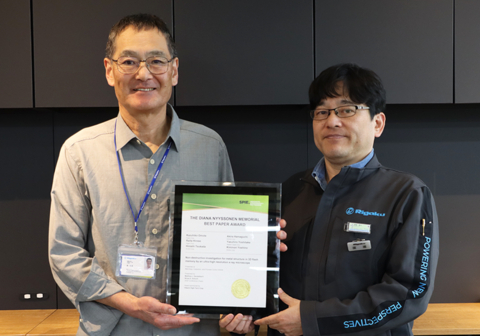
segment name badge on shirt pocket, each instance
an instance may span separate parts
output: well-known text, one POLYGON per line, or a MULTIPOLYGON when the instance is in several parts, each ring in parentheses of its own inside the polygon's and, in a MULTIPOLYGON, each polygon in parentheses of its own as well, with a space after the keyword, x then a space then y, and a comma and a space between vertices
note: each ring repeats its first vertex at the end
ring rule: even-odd
POLYGON ((371 232, 371 225, 369 224, 358 223, 350 222, 346 222, 344 226, 344 231, 348 232, 357 233, 370 234, 371 232))

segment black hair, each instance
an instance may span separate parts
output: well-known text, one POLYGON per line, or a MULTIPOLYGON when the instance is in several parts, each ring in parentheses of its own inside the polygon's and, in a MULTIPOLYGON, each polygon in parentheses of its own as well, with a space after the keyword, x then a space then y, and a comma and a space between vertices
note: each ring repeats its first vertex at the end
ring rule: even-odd
POLYGON ((321 102, 327 98, 335 98, 347 94, 352 101, 358 104, 366 104, 370 109, 370 113, 372 120, 375 114, 385 111, 386 97, 386 93, 381 80, 377 74, 369 69, 363 68, 355 64, 349 63, 342 63, 328 68, 321 72, 310 85, 309 92, 310 109, 315 109, 321 102), (343 84, 343 92, 338 92, 340 82, 343 84))
POLYGON ((157 28, 164 36, 167 42, 168 48, 172 58, 177 57, 177 53, 174 41, 170 32, 167 26, 163 20, 156 16, 151 14, 133 14, 135 15, 130 15, 123 18, 112 27, 109 34, 105 54, 106 58, 112 58, 115 51, 115 41, 117 36, 126 29, 131 26, 137 30, 152 29, 157 28))

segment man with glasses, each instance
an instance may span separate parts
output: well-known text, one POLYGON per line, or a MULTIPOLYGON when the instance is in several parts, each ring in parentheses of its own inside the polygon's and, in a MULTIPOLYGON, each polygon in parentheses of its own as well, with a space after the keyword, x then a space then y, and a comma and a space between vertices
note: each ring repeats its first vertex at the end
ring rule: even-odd
MULTIPOLYGON (((175 307, 165 304, 168 243, 168 203, 174 180, 220 181, 233 181, 233 174, 225 145, 219 135, 206 127, 179 119, 173 108, 168 104, 173 88, 177 83, 179 62, 172 38, 164 22, 152 15, 139 14, 123 18, 110 30, 104 62, 108 84, 114 87, 119 107, 119 114, 117 118, 83 130, 69 138, 61 148, 53 182, 49 242, 50 263, 56 282, 80 312, 80 325, 77 335, 219 335, 218 320, 201 320, 188 316, 175 316, 175 307), (128 255, 123 245, 138 247, 138 254, 128 255), (144 264, 147 257, 151 258, 152 266, 157 271, 145 270, 144 264), (158 252, 149 252, 153 246, 158 252)), ((221 321, 222 326, 240 333, 253 329, 251 317, 230 314, 221 321)))
POLYGON ((341 64, 324 70, 311 84, 309 94, 315 144, 324 156, 313 169, 294 175, 283 184, 283 216, 287 221, 288 251, 282 254, 279 297, 284 304, 280 313, 255 321, 259 325, 264 324, 288 336, 305 335, 412 335, 413 320, 425 311, 432 293, 438 255, 438 221, 432 194, 426 185, 417 177, 382 166, 376 158, 373 147, 375 138, 380 137, 385 127, 385 91, 379 77, 372 71, 353 64, 341 64))

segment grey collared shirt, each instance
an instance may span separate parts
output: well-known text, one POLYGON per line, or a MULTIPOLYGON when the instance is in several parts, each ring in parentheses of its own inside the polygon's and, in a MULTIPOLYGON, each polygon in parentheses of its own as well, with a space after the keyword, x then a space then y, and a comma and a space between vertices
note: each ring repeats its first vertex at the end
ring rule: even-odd
POLYGON ((172 107, 168 105, 168 113, 171 117, 171 126, 168 138, 155 153, 135 136, 120 116, 98 125, 84 129, 67 140, 61 149, 53 180, 49 238, 49 252, 51 268, 56 282, 80 312, 80 327, 77 335, 162 335, 188 334, 219 335, 218 321, 206 321, 179 329, 163 331, 95 301, 123 290, 137 296, 152 296, 165 303, 168 241, 168 204, 174 180, 199 181, 234 181, 233 174, 225 145, 219 135, 207 127, 179 119, 172 107), (134 220, 122 184, 114 144, 114 129, 116 119, 116 140, 126 188, 135 216, 171 138, 172 146, 146 204, 137 223, 139 240, 147 246, 158 247, 156 280, 148 280, 116 277, 115 272, 118 246, 122 244, 132 244, 134 239, 134 220))

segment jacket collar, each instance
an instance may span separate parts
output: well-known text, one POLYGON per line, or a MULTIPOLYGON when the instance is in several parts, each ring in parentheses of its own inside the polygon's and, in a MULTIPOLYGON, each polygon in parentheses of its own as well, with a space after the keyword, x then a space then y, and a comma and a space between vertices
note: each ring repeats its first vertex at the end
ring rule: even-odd
POLYGON ((340 188, 344 187, 349 186, 369 176, 378 170, 381 166, 375 154, 368 164, 363 168, 353 168, 349 166, 342 168, 339 174, 332 179, 330 183, 334 181, 340 188))
MULTIPOLYGON (((346 166, 342 168, 338 175, 335 176, 329 183, 333 183, 341 187, 345 187, 353 184, 367 177, 372 174, 376 171, 382 166, 378 160, 376 154, 372 158, 367 164, 364 168, 353 168, 350 166, 346 166)), ((317 181, 313 178, 312 174, 313 168, 306 170, 304 175, 300 179, 305 182, 311 184, 315 187, 321 190, 321 189, 317 181)))

